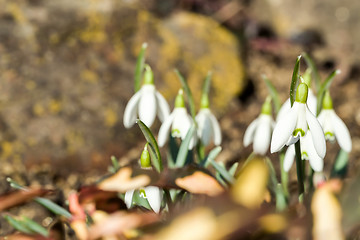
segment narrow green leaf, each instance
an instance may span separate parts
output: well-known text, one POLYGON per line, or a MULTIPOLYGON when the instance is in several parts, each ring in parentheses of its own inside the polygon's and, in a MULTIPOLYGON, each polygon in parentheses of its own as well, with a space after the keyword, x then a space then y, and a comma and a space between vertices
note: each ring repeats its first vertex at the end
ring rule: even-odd
POLYGON ((230 176, 230 174, 226 169, 216 162, 212 160, 211 162, 210 160, 210 164, 215 168, 217 172, 219 172, 224 179, 228 182, 232 184, 235 180, 231 174, 230 176))
POLYGON ((185 79, 177 69, 174 70, 180 81, 185 92, 187 96, 188 104, 189 102, 190 112, 192 117, 195 121, 196 112, 194 100, 190 89, 185 79))
POLYGON ((278 93, 276 89, 270 81, 264 74, 263 76, 262 76, 265 83, 271 96, 274 103, 276 115, 278 113, 281 107, 281 104, 278 93))
POLYGON ((219 146, 215 147, 215 148, 211 150, 207 157, 205 158, 201 164, 203 166, 206 168, 207 168, 210 162, 211 161, 215 160, 215 159, 222 150, 223 149, 219 146))
POLYGON ((40 197, 38 197, 34 198, 34 202, 35 201, 43 206, 52 212, 57 215, 59 215, 63 216, 68 219, 72 217, 71 213, 69 212, 65 209, 48 199, 40 197))
POLYGON ((18 220, 14 218, 9 215, 4 215, 4 217, 12 227, 13 227, 17 230, 23 233, 29 234, 33 234, 34 232, 26 226, 23 222, 18 220))
POLYGON ((29 229, 35 233, 39 234, 45 237, 48 237, 49 235, 49 234, 48 230, 36 222, 27 217, 24 216, 23 219, 22 223, 29 229))
POLYGON ((183 167, 185 164, 187 156, 189 150, 189 146, 195 132, 196 127, 194 126, 196 125, 192 125, 188 131, 185 138, 182 142, 177 156, 175 164, 176 164, 176 167, 183 167))
POLYGON ((212 76, 212 72, 210 71, 209 71, 204 81, 202 90, 202 94, 204 94, 208 95, 210 90, 211 80, 212 76))
POLYGON ((320 89, 321 83, 321 79, 317 68, 313 60, 307 53, 303 52, 302 55, 303 56, 308 67, 310 67, 312 71, 311 71, 313 76, 314 82, 315 80, 316 91, 319 91, 320 89))
POLYGON ((298 56, 294 67, 291 84, 290 91, 290 96, 291 106, 292 108, 294 101, 295 103, 296 91, 296 90, 298 83, 300 75, 299 73, 300 69, 300 62, 301 56, 302 55, 298 56))
POLYGON ((137 119, 136 122, 140 128, 145 138, 149 144, 149 151, 151 158, 152 163, 155 168, 158 172, 161 172, 163 168, 162 163, 161 157, 157 142, 156 141, 151 131, 141 120, 137 119))
POLYGON ((134 77, 134 89, 136 93, 140 88, 141 86, 141 80, 145 62, 145 54, 147 46, 147 43, 143 43, 139 54, 137 60, 134 77))
POLYGON ((279 211, 283 211, 286 207, 286 198, 283 191, 281 184, 279 184, 276 176, 276 172, 274 167, 271 161, 268 157, 265 157, 265 161, 267 164, 270 171, 270 189, 274 194, 275 192, 276 200, 276 209, 279 211))
POLYGON ((320 112, 322 108, 323 99, 325 94, 325 93, 329 88, 336 75, 340 74, 342 72, 339 70, 334 70, 334 71, 329 74, 329 75, 321 85, 320 89, 317 96, 317 114, 318 116, 320 112))
POLYGON ((26 190, 28 189, 24 187, 19 184, 12 179, 13 178, 8 177, 7 179, 6 177, 7 182, 9 182, 10 186, 15 189, 22 190, 26 190))
POLYGON ((349 157, 347 152, 341 149, 340 149, 336 157, 334 165, 331 172, 331 177, 338 177, 343 178, 346 176, 348 164, 349 157))
POLYGON ((230 187, 229 186, 224 180, 220 173, 218 172, 216 172, 215 175, 216 180, 223 186, 226 188, 230 187))
POLYGON ((230 172, 228 173, 234 177, 235 174, 239 164, 238 162, 235 162, 231 167, 228 172, 230 172))

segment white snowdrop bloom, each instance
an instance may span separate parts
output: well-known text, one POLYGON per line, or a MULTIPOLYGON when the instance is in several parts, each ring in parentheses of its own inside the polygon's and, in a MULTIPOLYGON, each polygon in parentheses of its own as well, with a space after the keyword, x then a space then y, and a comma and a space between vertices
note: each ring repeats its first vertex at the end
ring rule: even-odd
POLYGON ((162 199, 162 192, 158 187, 154 186, 149 186, 144 188, 137 191, 138 190, 131 190, 126 192, 125 195, 124 201, 127 207, 127 208, 131 208, 133 203, 132 201, 133 199, 134 194, 139 194, 140 197, 147 199, 148 202, 150 206, 155 213, 159 213, 161 205, 162 199))
MULTIPOLYGON (((309 160, 310 165, 312 169, 316 172, 321 172, 323 169, 323 164, 324 166, 323 159, 317 153, 315 149, 312 136, 310 131, 308 131, 308 132, 305 136, 300 138, 300 142, 301 156, 302 160, 309 160)), ((294 145, 290 145, 287 150, 285 154, 283 166, 284 171, 288 172, 293 164, 295 156, 295 149, 294 145)))
POLYGON ((150 128, 154 121, 157 115, 162 123, 168 116, 170 111, 168 104, 165 99, 155 88, 153 78, 153 74, 149 66, 147 66, 144 76, 144 83, 140 90, 134 94, 128 103, 125 109, 123 120, 124 125, 127 129, 134 125, 137 118, 139 115, 139 118, 146 126, 150 128))
POLYGON ((270 98, 268 98, 263 105, 261 113, 258 118, 253 121, 246 130, 244 136, 244 146, 246 147, 253 143, 253 151, 258 154, 265 155, 269 148, 271 137, 272 130, 273 128, 274 122, 271 115, 272 110, 271 109, 271 105, 270 98))
POLYGON ((202 98, 201 99, 201 108, 198 114, 196 115, 195 120, 197 123, 197 134, 203 145, 205 146, 209 145, 211 141, 213 141, 215 145, 220 145, 221 143, 222 138, 221 131, 219 124, 215 116, 214 116, 209 108, 209 103, 207 95, 203 94, 202 98))
POLYGON ((297 89, 296 95, 296 99, 294 103, 292 108, 287 111, 284 115, 276 124, 273 133, 271 143, 271 153, 277 152, 282 149, 285 144, 292 144, 298 141, 300 137, 304 137, 310 130, 313 141, 314 146, 317 153, 321 158, 324 158, 326 151, 326 145, 325 140, 324 133, 320 124, 316 118, 311 112, 306 104, 308 92, 308 86, 304 83, 300 83, 297 89))
MULTIPOLYGON (((317 106, 317 99, 311 89, 309 89, 308 93, 308 97, 307 104, 310 111, 314 116, 316 116, 317 106)), ((290 98, 289 97, 281 107, 277 115, 276 122, 280 121, 278 120, 284 117, 284 113, 285 114, 290 110, 291 106, 290 98)))
MULTIPOLYGON (((164 146, 169 137, 170 129, 172 137, 180 138, 184 140, 190 128, 194 123, 192 118, 187 112, 185 106, 183 94, 183 90, 181 88, 175 100, 175 107, 173 111, 165 120, 162 124, 159 131, 158 138, 158 143, 160 147, 164 146)), ((196 135, 195 133, 189 145, 189 149, 192 149, 197 141, 196 135)))
POLYGON ((350 152, 352 148, 352 143, 349 131, 345 124, 338 116, 333 109, 332 100, 330 96, 329 92, 326 92, 323 102, 323 108, 318 117, 318 119, 324 131, 326 140, 335 141, 335 137, 338 142, 341 148, 346 152, 350 152))
MULTIPOLYGON (((133 200, 134 194, 139 194, 139 197, 145 198, 154 212, 159 213, 161 205, 162 199, 163 194, 161 189, 155 186, 148 186, 138 190, 130 190, 125 193, 125 196, 124 201, 127 207, 127 208, 131 208, 133 204, 133 200)), ((151 162, 150 155, 147 149, 147 144, 146 144, 143 151, 142 152, 141 156, 140 161, 141 168, 146 169, 152 168, 151 166, 151 162)))

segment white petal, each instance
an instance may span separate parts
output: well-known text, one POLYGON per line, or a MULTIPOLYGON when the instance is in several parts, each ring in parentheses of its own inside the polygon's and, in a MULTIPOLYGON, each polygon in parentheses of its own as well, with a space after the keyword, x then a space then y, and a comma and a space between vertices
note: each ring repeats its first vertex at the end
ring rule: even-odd
POLYGON ((195 118, 196 121, 198 125, 197 133, 199 138, 200 138, 203 145, 205 146, 209 145, 210 142, 213 136, 213 129, 210 118, 209 117, 209 110, 207 109, 201 109, 200 111, 195 118))
POLYGON ((159 131, 158 138, 158 145, 161 147, 163 147, 165 144, 169 136, 170 131, 173 120, 175 115, 174 112, 168 116, 162 124, 159 131))
POLYGON ((165 98, 157 91, 156 91, 157 109, 157 114, 161 122, 165 121, 165 119, 169 116, 170 112, 170 109, 168 104, 165 98))
MULTIPOLYGON (((295 130, 301 130, 304 134, 304 135, 300 132, 299 132, 295 135, 299 136, 305 136, 307 132, 308 128, 308 124, 306 118, 306 109, 308 109, 306 105, 307 104, 297 103, 293 103, 299 105, 298 114, 297 124, 296 125, 295 130)), ((297 136, 293 136, 295 137, 297 136)))
MULTIPOLYGON (((324 125, 326 114, 326 110, 322 110, 318 116, 317 118, 321 126, 324 127, 324 125)), ((324 132, 325 132, 325 131, 323 128, 324 132)))
POLYGON ((290 145, 287 150, 284 157, 283 168, 285 172, 288 172, 293 164, 295 156, 295 150, 294 145, 290 145))
POLYGON ((332 111, 331 118, 333 124, 333 128, 335 136, 340 146, 344 151, 349 152, 351 151, 352 147, 352 143, 349 131, 344 122, 338 117, 334 111, 332 111))
POLYGON ((162 197, 162 191, 157 187, 153 186, 149 186, 144 188, 145 193, 149 204, 155 213, 159 213, 161 205, 162 197))
POLYGON ((215 116, 210 112, 210 117, 209 115, 212 124, 213 130, 214 144, 218 146, 219 145, 221 144, 222 140, 222 136, 220 126, 215 116))
POLYGON ((137 111, 139 100, 141 96, 141 90, 140 90, 134 94, 129 101, 125 109, 123 119, 124 126, 127 128, 129 128, 134 125, 137 118, 137 111))
POLYGON ((313 141, 312 138, 310 130, 305 137, 301 139, 302 143, 302 151, 306 152, 309 159, 309 162, 311 167, 314 171, 319 172, 323 170, 323 164, 324 166, 323 159, 317 153, 314 147, 313 141))
POLYGON ((126 192, 125 195, 124 201, 127 207, 127 208, 131 208, 133 196, 135 190, 130 190, 126 192))
POLYGON ((141 89, 140 91, 142 91, 141 96, 139 103, 139 117, 141 121, 143 121, 146 126, 150 128, 154 121, 156 116, 156 103, 155 92, 155 88, 153 85, 149 84, 145 84, 141 89))
POLYGON ((254 140, 253 144, 254 152, 259 154, 261 155, 265 155, 269 148, 271 136, 271 123, 272 119, 269 115, 261 114, 259 118, 257 119, 259 119, 256 130, 254 136, 254 140))
POLYGON ((291 104, 290 99, 291 98, 287 99, 281 107, 277 115, 276 122, 277 122, 284 117, 287 112, 291 109, 291 104))
POLYGON ((279 120, 276 125, 272 135, 271 146, 271 153, 277 152, 278 151, 285 145, 292 133, 296 125, 298 112, 298 106, 297 102, 295 102, 292 108, 280 119, 279 120))
POLYGON ((246 130, 244 136, 244 138, 243 143, 245 147, 249 146, 252 142, 254 138, 254 134, 257 127, 258 122, 258 118, 254 119, 256 120, 253 120, 246 130))
POLYGON ((172 136, 175 137, 181 137, 181 138, 183 141, 192 123, 191 117, 188 116, 186 108, 175 108, 174 111, 174 118, 172 126, 172 136))
POLYGON ((317 108, 317 99, 316 97, 310 88, 309 87, 308 96, 307 103, 309 110, 314 114, 312 115, 316 116, 317 108))
POLYGON ((325 140, 324 133, 320 124, 316 118, 310 111, 306 106, 306 119, 310 129, 313 142, 315 149, 320 158, 324 158, 326 153, 326 144, 325 140))

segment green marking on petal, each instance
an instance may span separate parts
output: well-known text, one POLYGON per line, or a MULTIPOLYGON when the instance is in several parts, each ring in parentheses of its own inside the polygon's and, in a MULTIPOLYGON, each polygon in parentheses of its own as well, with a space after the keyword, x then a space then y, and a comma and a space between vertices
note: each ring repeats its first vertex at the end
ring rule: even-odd
POLYGON ((179 137, 180 135, 180 130, 178 129, 172 129, 171 133, 172 137, 179 137))
POLYGON ((301 157, 303 160, 306 159, 308 160, 309 158, 308 154, 306 153, 308 152, 302 152, 301 157))
POLYGON ((325 132, 325 139, 328 140, 332 141, 335 140, 335 137, 333 132, 325 132))
POLYGON ((303 83, 300 83, 297 89, 296 93, 296 97, 295 101, 301 103, 305 104, 307 100, 308 94, 308 88, 307 84, 303 83))
POLYGON ((147 197, 144 189, 140 189, 139 192, 139 196, 146 199, 147 197))
POLYGON ((301 129, 295 129, 292 134, 294 135, 292 136, 297 136, 300 131, 301 136, 304 137, 305 135, 305 131, 301 129))

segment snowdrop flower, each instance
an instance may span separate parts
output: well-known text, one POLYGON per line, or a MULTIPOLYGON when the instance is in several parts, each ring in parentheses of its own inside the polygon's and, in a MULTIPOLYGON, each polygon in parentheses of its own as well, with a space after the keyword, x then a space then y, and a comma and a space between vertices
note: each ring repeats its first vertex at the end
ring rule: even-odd
POLYGON ((326 151, 326 147, 324 134, 320 124, 314 115, 312 114, 307 105, 308 87, 305 83, 300 83, 297 89, 296 94, 296 98, 292 108, 287 111, 281 119, 277 122, 273 132, 271 143, 271 153, 277 152, 282 149, 285 144, 289 145, 294 143, 298 141, 300 137, 304 137, 310 130, 315 149, 319 157, 324 158, 326 151))
MULTIPOLYGON (((175 100, 175 107, 173 111, 165 120, 161 126, 159 131, 158 138, 158 143, 160 147, 164 146, 169 136, 170 130, 172 137, 180 138, 184 140, 190 128, 194 124, 193 120, 186 110, 185 105, 183 93, 183 89, 180 89, 177 96, 175 100)), ((189 149, 192 149, 196 142, 196 135, 195 133, 189 145, 189 149)))
POLYGON ((352 148, 352 143, 349 131, 344 123, 338 116, 335 112, 333 108, 332 100, 328 91, 325 94, 323 102, 323 108, 318 117, 318 119, 324 131, 326 140, 334 141, 336 138, 341 148, 346 152, 350 152, 352 148))
MULTIPOLYGON (((148 186, 138 190, 131 190, 126 192, 125 195, 124 201, 127 207, 127 208, 131 208, 133 204, 133 200, 134 194, 140 195, 138 196, 147 200, 151 208, 155 213, 159 213, 161 205, 162 199, 162 190, 155 186, 148 186)), ((143 151, 141 155, 140 162, 141 167, 145 169, 151 169, 151 164, 150 155, 147 149, 147 144, 146 144, 143 151)))
POLYGON ((209 108, 209 102, 207 94, 203 94, 201 100, 201 105, 199 113, 196 115, 195 120, 197 123, 198 127, 197 132, 198 138, 200 138, 203 145, 206 146, 210 144, 211 140, 213 141, 215 145, 220 145, 221 143, 222 137, 220 127, 218 122, 216 118, 212 113, 209 108))
POLYGON ((151 127, 157 115, 162 123, 168 116, 170 111, 168 104, 163 96, 155 89, 152 70, 149 66, 145 66, 144 83, 140 90, 130 99, 125 109, 123 121, 125 127, 129 129, 132 125, 133 127, 138 115, 140 119, 146 126, 151 127))
MULTIPOLYGON (((317 172, 321 172, 323 169, 323 158, 319 157, 314 147, 313 139, 312 138, 311 133, 309 130, 308 132, 305 136, 300 138, 300 142, 301 156, 302 160, 309 160, 310 165, 313 170, 317 172)), ((295 156, 295 149, 294 145, 290 145, 287 150, 285 154, 283 166, 284 171, 288 172, 293 164, 295 156)))
POLYGON ((253 142, 253 146, 254 152, 261 155, 265 155, 268 149, 270 144, 271 134, 273 128, 274 122, 271 115, 272 111, 271 104, 271 98, 267 98, 265 102, 262 107, 261 113, 258 118, 253 121, 246 130, 244 136, 244 146, 247 147, 253 142))

